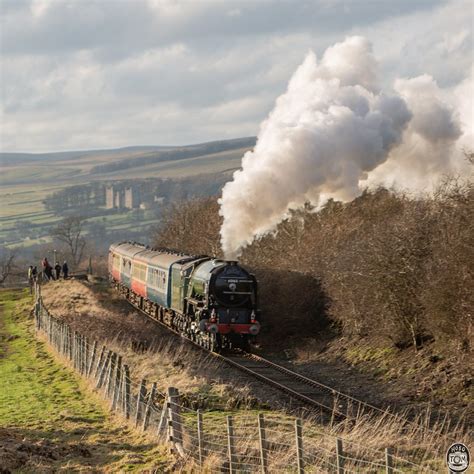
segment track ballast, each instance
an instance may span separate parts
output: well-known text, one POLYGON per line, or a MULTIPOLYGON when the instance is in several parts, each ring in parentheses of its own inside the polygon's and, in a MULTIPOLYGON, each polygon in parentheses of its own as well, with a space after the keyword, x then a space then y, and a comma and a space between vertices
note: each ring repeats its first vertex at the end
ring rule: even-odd
POLYGON ((242 350, 228 353, 215 353, 164 322, 160 320, 138 305, 124 294, 126 299, 133 307, 173 333, 221 361, 260 381, 265 383, 299 402, 314 415, 319 415, 326 420, 329 416, 332 419, 354 418, 363 413, 372 415, 383 414, 402 419, 394 414, 357 399, 349 395, 340 392, 335 389, 262 357, 242 350))

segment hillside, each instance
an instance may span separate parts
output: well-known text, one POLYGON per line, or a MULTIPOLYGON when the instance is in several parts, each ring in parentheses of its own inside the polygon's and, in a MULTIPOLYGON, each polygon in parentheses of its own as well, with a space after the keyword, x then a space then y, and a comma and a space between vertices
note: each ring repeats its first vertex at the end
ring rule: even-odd
MULTIPOLYGON (((0 215, 0 244, 12 246, 26 245, 30 247, 49 243, 49 231, 63 217, 44 207, 44 200, 53 194, 68 189, 72 186, 85 186, 91 183, 113 183, 125 180, 139 180, 152 178, 182 180, 193 180, 195 176, 197 185, 202 182, 219 183, 227 181, 232 171, 239 168, 243 154, 255 144, 255 137, 231 139, 186 146, 169 146, 131 147, 109 150, 93 150, 35 154, 29 153, 0 153, 0 161, 2 165, 2 174, 0 178, 0 198, 2 203, 0 215)), ((151 211, 141 216, 125 210, 112 215, 98 214, 95 219, 90 220, 90 225, 99 223, 109 230, 120 230, 124 232, 131 228, 145 233, 149 226, 158 223, 157 212, 151 211), (137 216, 142 218, 137 223, 137 216)), ((87 208, 85 214, 89 215, 87 208)))
POLYGON ((155 176, 166 177, 168 165, 173 171, 180 167, 175 163, 183 160, 182 175, 186 176, 202 172, 199 168, 199 161, 203 160, 215 166, 212 171, 238 167, 240 163, 235 161, 240 159, 245 151, 255 145, 255 137, 229 140, 224 140, 193 145, 185 146, 132 147, 108 150, 71 151, 67 152, 34 154, 24 153, 0 153, 0 161, 4 170, 1 178, 0 185, 5 186, 33 183, 56 183, 61 180, 70 183, 82 180, 118 178, 117 172, 133 169, 134 174, 143 177, 155 176), (155 169, 148 169, 149 165, 160 163, 161 166, 155 169), (190 166, 189 159, 195 159, 190 166), (223 168, 223 161, 227 162, 223 168))

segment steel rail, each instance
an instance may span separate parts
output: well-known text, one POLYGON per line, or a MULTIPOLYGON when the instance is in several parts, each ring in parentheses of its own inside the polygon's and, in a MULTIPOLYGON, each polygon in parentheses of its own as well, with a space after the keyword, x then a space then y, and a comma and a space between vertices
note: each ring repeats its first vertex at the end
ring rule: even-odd
MULTIPOLYGON (((154 317, 128 299, 125 299, 129 304, 152 320, 178 336, 202 350, 216 359, 221 361, 279 390, 311 407, 321 409, 338 418, 348 418, 349 415, 308 396, 283 383, 281 383, 263 374, 257 370, 252 369, 233 359, 222 354, 211 351, 184 335, 180 332, 154 317)), ((330 387, 308 378, 298 373, 279 365, 264 358, 244 351, 233 354, 233 357, 245 360, 253 360, 267 367, 273 368, 289 377, 287 382, 296 381, 320 390, 324 393, 330 392, 333 396, 350 397, 330 387)), ((364 402, 354 399, 352 399, 361 405, 366 404, 364 402)))
MULTIPOLYGON (((273 362, 258 355, 242 351, 233 355, 235 358, 250 359, 263 365, 270 367, 287 376, 289 382, 292 380, 311 387, 318 390, 324 394, 331 394, 333 398, 332 407, 318 401, 257 371, 249 368, 242 364, 223 355, 209 350, 163 322, 156 319, 141 308, 137 306, 128 299, 126 301, 152 320, 161 325, 183 339, 189 342, 219 360, 267 384, 276 388, 280 391, 312 408, 317 408, 325 411, 334 418, 338 420, 347 419, 356 420, 360 412, 355 416, 337 409, 334 403, 336 400, 340 402, 344 401, 347 403, 346 408, 349 408, 349 403, 356 403, 359 408, 364 408, 367 413, 374 415, 388 416, 405 425, 421 429, 420 425, 401 415, 377 407, 335 389, 331 387, 273 362)), ((435 433, 432 429, 428 428, 430 432, 435 433)))

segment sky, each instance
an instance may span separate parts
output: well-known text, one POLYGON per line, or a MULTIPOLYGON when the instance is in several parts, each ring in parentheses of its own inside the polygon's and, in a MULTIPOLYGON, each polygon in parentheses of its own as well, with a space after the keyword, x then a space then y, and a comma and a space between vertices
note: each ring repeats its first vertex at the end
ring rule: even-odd
POLYGON ((319 57, 327 47, 352 35, 364 35, 372 44, 374 53, 380 65, 380 83, 389 92, 396 79, 430 74, 443 90, 453 89, 470 75, 473 63, 473 2, 461 0, 311 0, 273 1, 265 0, 227 1, 103 0, 0 0, 1 98, 0 150, 4 152, 38 152, 109 148, 139 145, 182 145, 258 134, 260 123, 274 106, 275 99, 285 91, 291 75, 311 49, 319 57))

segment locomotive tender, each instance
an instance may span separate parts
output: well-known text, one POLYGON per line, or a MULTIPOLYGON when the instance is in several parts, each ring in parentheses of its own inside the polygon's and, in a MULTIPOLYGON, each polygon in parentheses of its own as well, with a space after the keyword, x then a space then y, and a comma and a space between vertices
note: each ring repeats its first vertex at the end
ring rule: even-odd
POLYGON ((247 348, 250 338, 257 335, 260 329, 259 312, 257 305, 257 283, 255 277, 234 261, 226 261, 204 256, 190 256, 164 249, 154 249, 132 242, 121 242, 110 245, 108 263, 109 275, 111 280, 123 296, 150 316, 186 336, 209 350, 217 351, 223 348, 241 347, 247 348))

